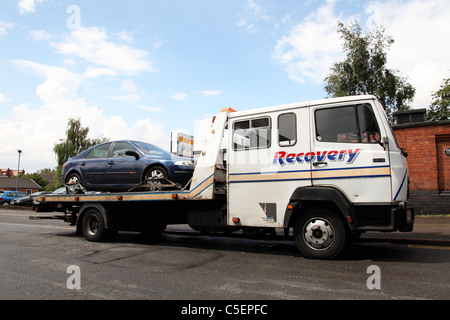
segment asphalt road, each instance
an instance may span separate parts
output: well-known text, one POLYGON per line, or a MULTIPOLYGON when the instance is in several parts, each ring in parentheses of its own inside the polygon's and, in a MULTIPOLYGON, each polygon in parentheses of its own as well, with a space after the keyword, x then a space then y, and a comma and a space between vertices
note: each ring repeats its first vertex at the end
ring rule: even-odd
POLYGON ((382 241, 369 238, 352 246, 345 257, 334 261, 309 260, 301 257, 293 243, 276 240, 253 240, 236 237, 214 237, 191 233, 170 232, 153 242, 144 241, 138 233, 120 233, 118 239, 111 243, 92 243, 75 234, 75 228, 59 220, 28 220, 32 212, 1 209, 0 217, 0 299, 84 300, 110 299, 131 300, 140 299, 165 300, 246 300, 349 299, 365 300, 394 299, 406 300, 417 299, 450 299, 450 247, 443 245, 382 241))

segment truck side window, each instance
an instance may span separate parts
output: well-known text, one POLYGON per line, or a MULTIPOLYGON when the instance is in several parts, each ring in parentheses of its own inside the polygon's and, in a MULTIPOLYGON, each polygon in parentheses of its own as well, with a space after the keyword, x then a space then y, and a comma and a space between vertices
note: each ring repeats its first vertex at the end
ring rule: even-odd
POLYGON ((369 105, 365 104, 366 105, 359 105, 357 110, 358 114, 359 126, 360 130, 361 140, 364 143, 376 143, 380 141, 380 131, 374 114, 372 109, 369 105))
POLYGON ((317 141, 326 142, 351 143, 376 143, 380 140, 379 128, 375 117, 371 107, 367 104, 362 105, 358 105, 339 107, 334 108, 320 109, 315 112, 316 128, 316 137, 317 141))
POLYGON ((296 144, 297 135, 296 124, 296 115, 293 113, 287 113, 285 114, 281 114, 278 118, 278 140, 279 146, 292 146, 296 144))
POLYGON ((236 121, 233 126, 233 150, 244 150, 262 148, 266 148, 270 146, 270 118, 260 118, 258 119, 247 120, 241 121, 236 121))

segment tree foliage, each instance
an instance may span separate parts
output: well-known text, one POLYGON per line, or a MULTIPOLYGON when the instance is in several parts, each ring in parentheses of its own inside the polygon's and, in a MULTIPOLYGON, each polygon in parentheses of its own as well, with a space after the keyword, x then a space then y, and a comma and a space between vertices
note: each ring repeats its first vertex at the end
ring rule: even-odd
POLYGON ((429 121, 450 120, 450 78, 444 80, 439 90, 432 95, 433 99, 434 99, 427 113, 427 118, 429 121))
POLYGON ((389 118, 392 118, 393 112, 403 110, 408 110, 415 94, 415 88, 407 82, 407 79, 398 75, 398 70, 387 69, 387 51, 394 42, 392 37, 385 35, 385 30, 381 27, 377 27, 374 32, 369 32, 365 36, 357 22, 347 27, 342 22, 338 22, 338 30, 344 42, 343 48, 347 56, 345 60, 334 64, 331 69, 331 73, 325 78, 325 90, 329 97, 336 97, 361 94, 371 94, 376 96, 382 104, 389 118))
POLYGON ((87 137, 89 132, 89 127, 81 127, 81 122, 79 118, 69 118, 66 133, 66 140, 56 144, 53 149, 55 153, 57 158, 57 162, 58 166, 56 170, 54 185, 57 187, 61 185, 60 180, 60 176, 62 169, 63 164, 71 157, 76 155, 92 146, 110 140, 104 137, 95 139, 90 139, 87 137))

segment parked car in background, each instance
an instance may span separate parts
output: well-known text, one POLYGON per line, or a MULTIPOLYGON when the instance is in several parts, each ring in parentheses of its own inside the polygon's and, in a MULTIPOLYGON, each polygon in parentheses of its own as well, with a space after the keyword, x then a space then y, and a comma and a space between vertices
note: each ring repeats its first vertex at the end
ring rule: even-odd
POLYGON ((0 204, 3 205, 10 205, 12 200, 18 198, 24 197, 28 197, 28 194, 25 193, 20 191, 4 191, 2 195, 0 197, 0 204))
POLYGON ((150 185, 148 189, 153 191, 151 185, 159 182, 163 183, 167 179, 184 187, 188 183, 192 176, 195 166, 194 162, 188 159, 177 157, 166 151, 154 145, 145 142, 126 140, 103 143, 92 147, 69 159, 63 166, 61 181, 66 186, 69 193, 78 193, 82 191, 79 184, 87 191, 126 191, 140 183, 146 181, 150 185))
POLYGON ((16 198, 12 200, 10 204, 12 205, 19 206, 25 206, 30 207, 33 205, 34 197, 44 194, 48 193, 50 193, 45 191, 41 191, 32 194, 25 197, 16 198))

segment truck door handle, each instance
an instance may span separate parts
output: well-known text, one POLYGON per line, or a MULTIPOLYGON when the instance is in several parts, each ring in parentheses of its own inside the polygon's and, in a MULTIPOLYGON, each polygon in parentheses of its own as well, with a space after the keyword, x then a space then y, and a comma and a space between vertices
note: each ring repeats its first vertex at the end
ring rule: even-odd
POLYGON ((86 165, 86 162, 83 162, 79 165, 84 166, 86 165))
POLYGON ((313 162, 313 166, 317 167, 319 166, 323 166, 327 165, 327 162, 323 161, 319 161, 317 162, 313 162))

